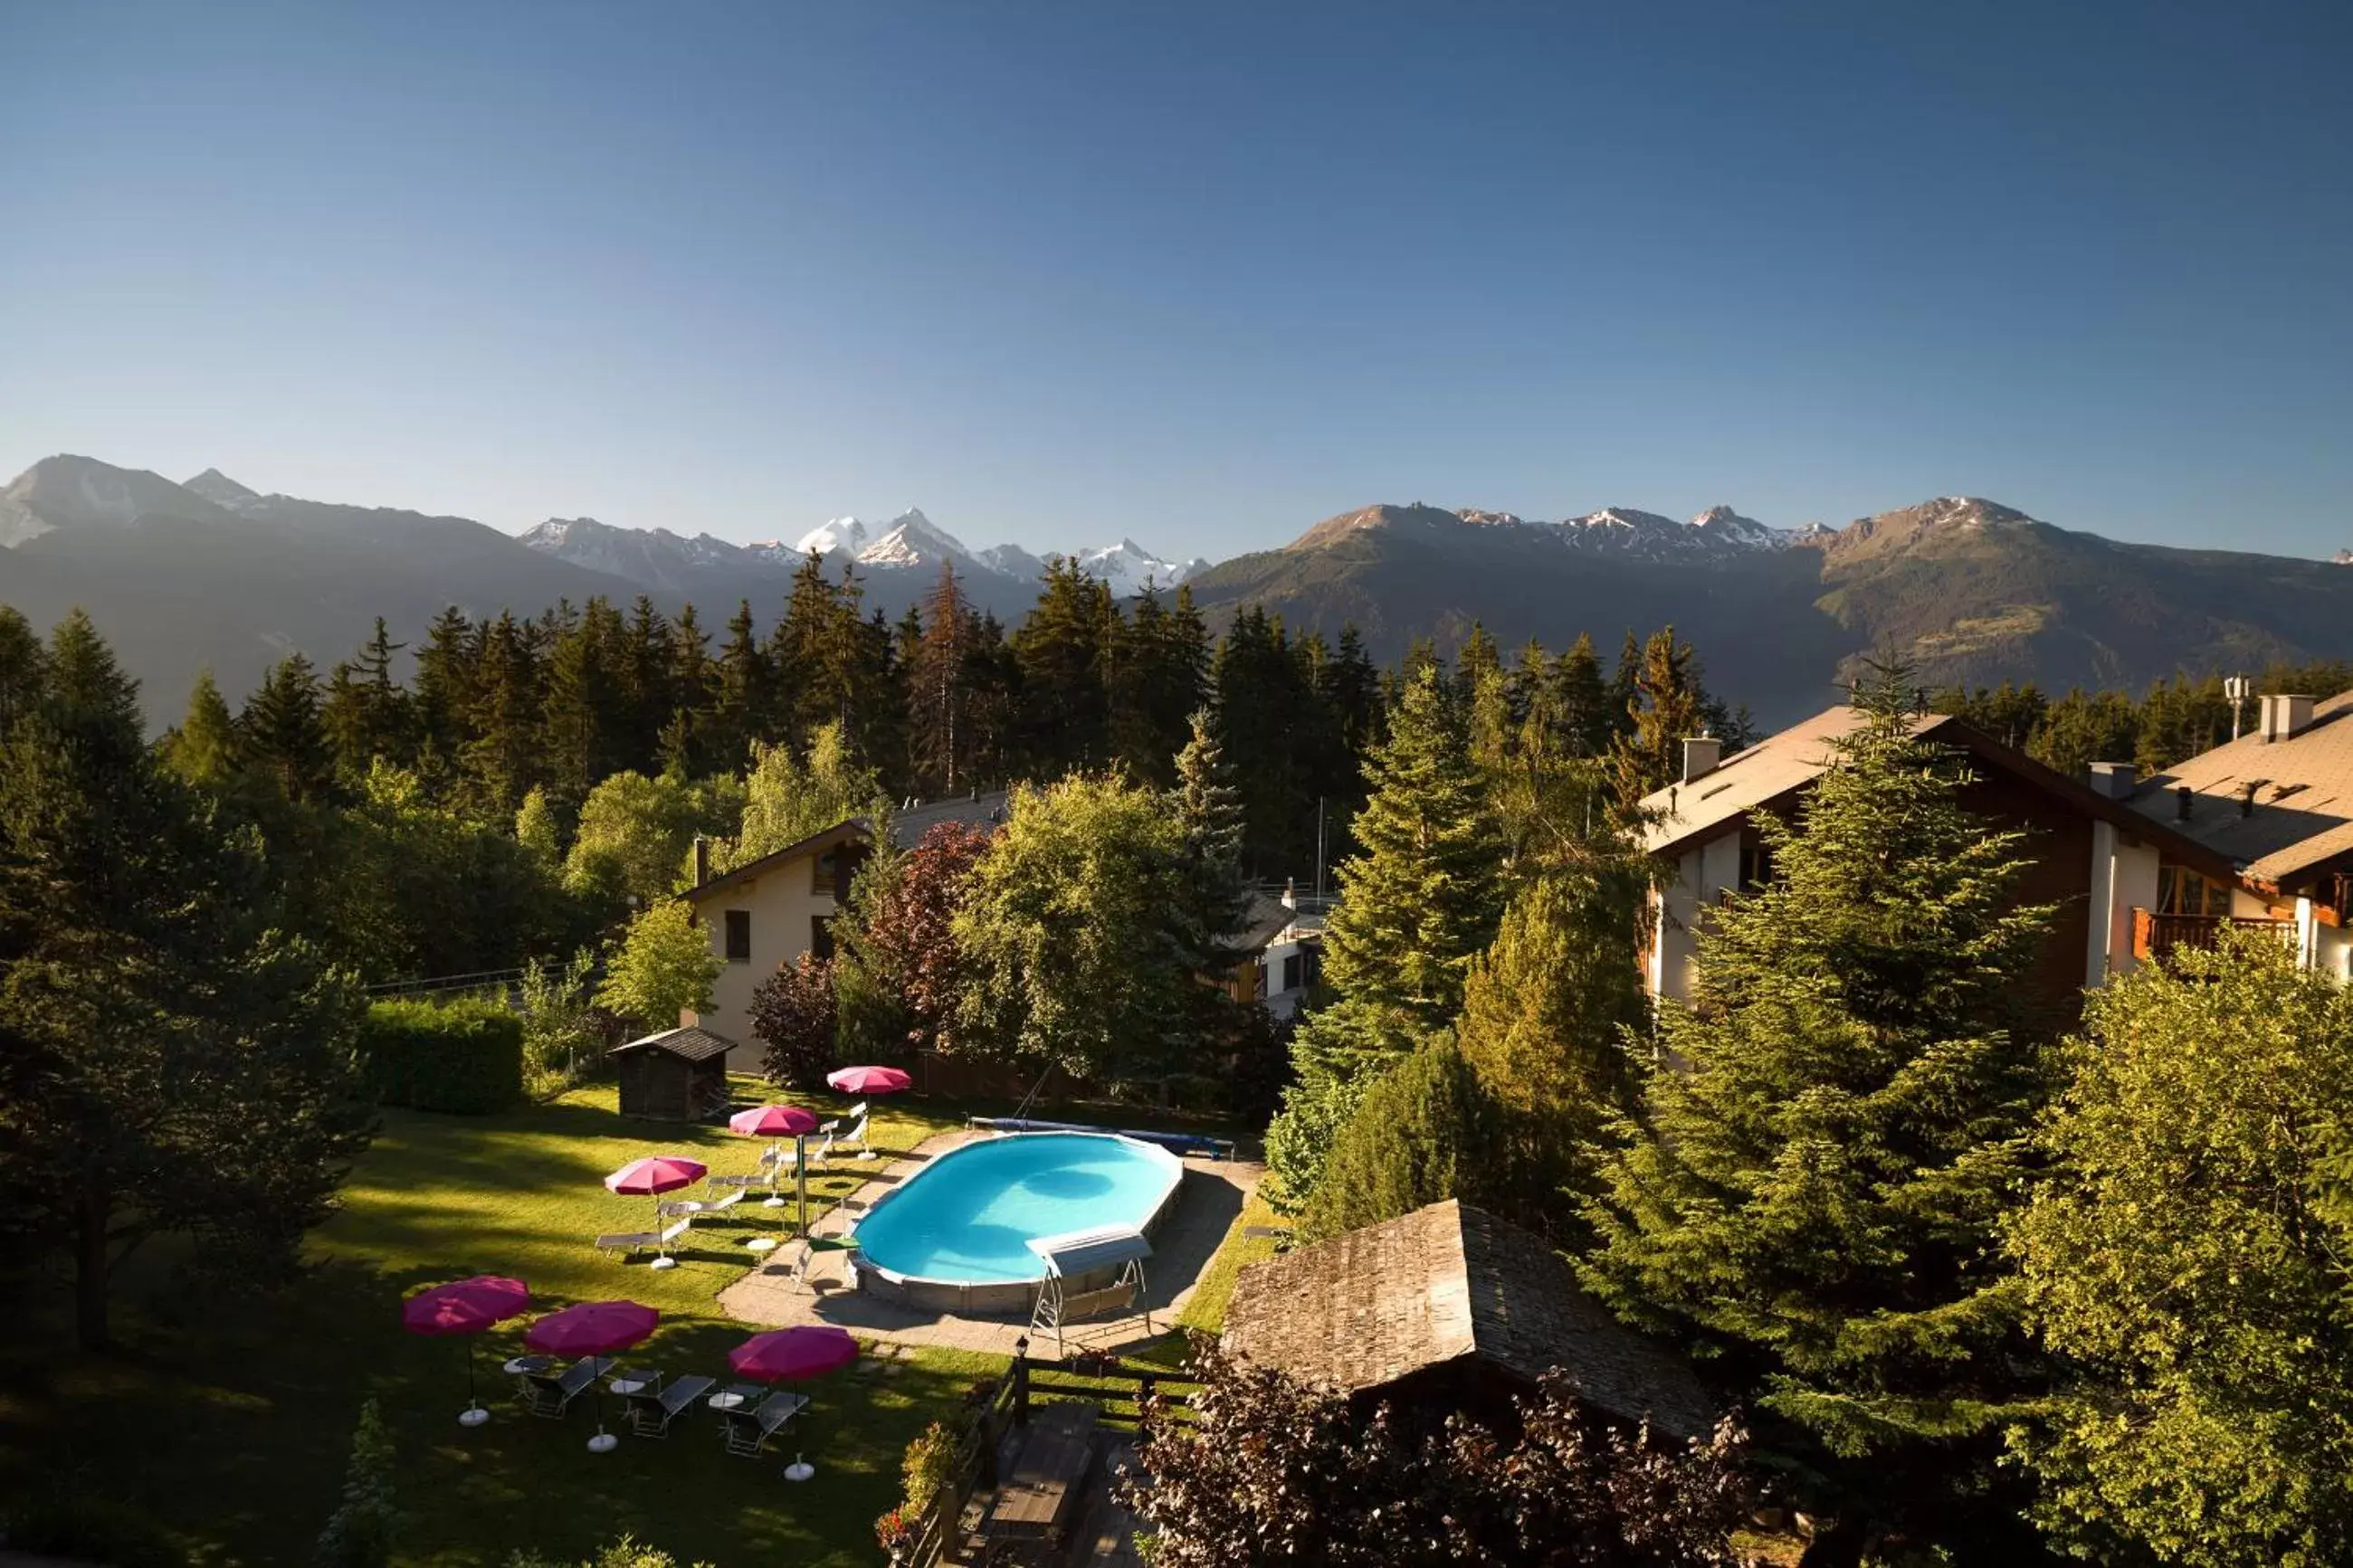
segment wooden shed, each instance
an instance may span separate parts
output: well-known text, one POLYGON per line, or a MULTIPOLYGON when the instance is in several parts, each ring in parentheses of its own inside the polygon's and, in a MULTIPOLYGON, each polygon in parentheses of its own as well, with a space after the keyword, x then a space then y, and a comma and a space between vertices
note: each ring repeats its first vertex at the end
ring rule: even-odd
POLYGON ((623 1115, 664 1120, 698 1121, 725 1112, 730 1100, 726 1073, 727 1055, 736 1043, 701 1027, 689 1026, 653 1034, 616 1047, 609 1053, 616 1060, 619 1083, 619 1110, 623 1115))
POLYGON ((1514 1399, 1555 1368, 1571 1374, 1586 1405, 1606 1417, 1628 1423, 1648 1420, 1653 1431, 1676 1441, 1704 1436, 1716 1415, 1691 1367, 1671 1349, 1624 1326, 1581 1289, 1567 1264, 1542 1239, 1472 1206, 1451 1200, 1250 1266, 1239 1278, 1223 1331, 1223 1349, 1369 1406, 1388 1402, 1408 1418, 1461 1412, 1499 1429, 1515 1422, 1514 1399))

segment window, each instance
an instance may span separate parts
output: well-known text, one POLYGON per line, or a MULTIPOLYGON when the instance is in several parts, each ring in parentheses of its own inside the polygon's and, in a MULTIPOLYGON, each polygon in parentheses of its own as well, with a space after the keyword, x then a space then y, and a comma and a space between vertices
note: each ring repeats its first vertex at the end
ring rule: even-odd
POLYGON ((1769 847, 1761 838, 1745 830, 1742 837, 1738 874, 1738 890, 1747 892, 1762 887, 1772 879, 1773 870, 1769 847))
POLYGON ((743 910, 724 910, 724 955, 728 962, 749 963, 751 959, 751 911, 743 910))
POLYGON ((2228 916, 2232 897, 2229 886, 2179 866, 2161 866, 2159 870, 2158 908, 2156 913, 2213 917, 2228 916))
POLYGON ((838 847, 821 849, 814 858, 811 888, 813 893, 835 894, 839 858, 838 847))
POLYGON ((834 946, 829 929, 830 921, 828 917, 812 916, 811 953, 817 960, 828 960, 833 956, 834 946))
POLYGON ((1284 992, 1296 991, 1302 987, 1304 976, 1304 963, 1303 954, 1295 951, 1282 960, 1282 976, 1281 990, 1284 992))

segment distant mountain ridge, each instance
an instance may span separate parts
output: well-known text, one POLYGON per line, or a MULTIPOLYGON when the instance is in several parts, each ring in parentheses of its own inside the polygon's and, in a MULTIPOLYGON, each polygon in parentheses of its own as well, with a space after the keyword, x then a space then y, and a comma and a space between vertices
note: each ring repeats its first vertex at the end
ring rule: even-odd
MULTIPOLYGON (((1715 689, 1774 723, 1834 700, 1864 655, 1894 648, 1930 683, 2140 686, 2171 671, 2253 668, 2273 658, 2353 658, 2353 552, 2329 562, 2126 543, 2053 526, 1999 502, 1954 495, 1858 520, 1841 528, 1776 528, 1719 505, 1685 521, 1620 506, 1547 522, 1476 508, 1381 505, 1342 511, 1284 545, 1218 563, 1158 558, 1130 539, 1068 557, 1121 595, 1183 583, 1215 624, 1253 603, 1332 637, 1353 622, 1376 657, 1391 659, 1421 637, 1451 651, 1478 621, 1507 647, 1535 637, 1555 649, 1589 631, 1609 655, 1622 632, 1672 624, 1698 646, 1715 689)), ((715 537, 552 517, 516 538, 470 520, 263 494, 213 468, 182 483, 83 457, 45 458, 0 490, 0 598, 46 626, 77 604, 89 607, 147 689, 151 719, 171 721, 198 667, 209 665, 232 694, 250 689, 271 661, 300 649, 323 668, 352 652, 382 614, 396 639, 415 640, 434 615, 452 604, 476 616, 647 595, 666 613, 693 602, 713 626, 744 600, 768 624, 810 550, 855 572, 869 606, 893 617, 928 594, 944 560, 976 603, 1011 625, 1032 605, 1048 560, 1009 544, 974 551, 917 510, 880 523, 841 517, 794 538, 743 545, 715 537)))

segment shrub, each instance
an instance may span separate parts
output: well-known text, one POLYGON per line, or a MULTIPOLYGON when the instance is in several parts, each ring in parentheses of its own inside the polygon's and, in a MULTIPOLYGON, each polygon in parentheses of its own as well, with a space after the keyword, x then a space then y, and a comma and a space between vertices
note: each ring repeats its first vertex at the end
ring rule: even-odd
POLYGON ((591 1001, 589 976, 595 963, 595 953, 583 948, 566 966, 550 962, 527 966, 520 986, 524 1087, 535 1100, 552 1097, 585 1079, 603 1059, 606 1034, 591 1001))
POLYGON ((767 1046, 763 1059, 763 1072, 773 1083, 807 1089, 822 1088, 826 1074, 835 1066, 836 997, 831 962, 804 952, 794 965, 782 967, 754 992, 751 1013, 752 1032, 767 1046))
POLYGON ((443 1112, 486 1115, 511 1108, 522 1095, 522 1019, 497 1002, 470 999, 438 1005, 421 1001, 390 1001, 373 1004, 361 1025, 358 1047, 362 1081, 378 1103, 443 1112))
POLYGON ((362 1405, 355 1428, 341 1505, 330 1519, 316 1545, 315 1561, 320 1568, 387 1568, 399 1525, 392 1473, 394 1459, 392 1442, 382 1423, 376 1403, 370 1399, 362 1405))

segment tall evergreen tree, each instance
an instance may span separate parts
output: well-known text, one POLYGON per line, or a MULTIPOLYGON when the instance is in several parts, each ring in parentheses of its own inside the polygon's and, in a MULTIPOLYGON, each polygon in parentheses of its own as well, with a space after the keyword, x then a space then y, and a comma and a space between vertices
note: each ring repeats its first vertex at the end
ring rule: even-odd
POLYGON ((1110 758, 1110 668, 1119 616, 1107 589, 1068 558, 1051 559, 1039 600, 1010 639, 1023 687, 1024 754, 1032 774, 1046 777, 1102 766, 1110 758))
MULTIPOLYGON (((1176 760, 1177 782, 1171 799, 1184 832, 1183 859, 1187 891, 1184 938, 1195 973, 1206 974, 1217 971, 1231 940, 1245 929, 1246 890, 1240 866, 1244 827, 1240 799, 1207 710, 1197 710, 1190 722, 1190 739, 1176 760)), ((1204 986, 1205 995, 1222 996, 1223 993, 1204 986)))
POLYGON ((445 759, 455 759, 470 735, 481 648, 481 632, 462 611, 453 606, 445 609, 430 622, 425 641, 417 657, 416 704, 421 742, 445 759))
POLYGON ((322 714, 342 777, 353 783, 364 777, 377 757, 402 765, 413 756, 416 742, 413 700, 393 674, 395 656, 407 645, 391 642, 384 617, 378 616, 372 636, 352 659, 339 662, 332 670, 322 714))
POLYGON ((771 659, 760 646, 749 600, 744 600, 728 623, 726 639, 716 660, 715 711, 709 729, 714 764, 730 772, 744 766, 753 742, 774 739, 770 729, 774 678, 771 659))
POLYGON ((919 636, 908 661, 910 752, 916 776, 928 792, 955 793, 972 780, 971 761, 976 740, 970 719, 971 679, 967 657, 980 629, 951 563, 943 560, 939 579, 923 610, 919 636))
POLYGON ((1695 648, 1666 626, 1644 641, 1633 676, 1634 697, 1630 709, 1630 729, 1618 740, 1613 763, 1620 810, 1630 813, 1642 797, 1676 778, 1680 773, 1683 741, 1705 731, 1713 732, 1707 699, 1700 684, 1700 670, 1695 648))
POLYGON ((510 821, 531 787, 543 780, 544 770, 541 745, 542 674, 537 657, 539 639, 510 613, 503 613, 484 633, 470 719, 470 738, 461 743, 460 755, 475 805, 496 819, 510 821))
POLYGON ((721 730, 717 712, 719 675, 708 651, 708 637, 700 625, 693 605, 684 605, 670 637, 673 658, 669 684, 670 705, 659 731, 658 742, 662 770, 692 777, 734 763, 713 741, 721 730))
POLYGON ((1548 712, 1562 729, 1572 753, 1590 757, 1604 755, 1616 731, 1618 719, 1610 710, 1611 695, 1589 633, 1580 633, 1576 642, 1551 666, 1545 681, 1548 712))
POLYGON ((1426 667, 1407 687, 1386 739, 1366 763, 1370 798, 1353 824, 1359 852, 1340 867, 1341 898, 1330 919, 1325 940, 1325 979, 1342 994, 1400 1007, 1433 1027, 1449 1022, 1461 1004, 1462 979, 1473 957, 1492 940, 1504 901, 1503 841, 1490 808, 1483 780, 1469 755, 1462 721, 1447 699, 1437 669, 1426 667))
POLYGON ((37 634, 19 611, 0 604, 0 736, 5 734, 9 724, 32 711, 41 699, 46 655, 37 634))
POLYGON ((1752 1384, 1809 1506, 1839 1518, 1833 1559, 1852 1562, 1872 1535, 1899 1531, 1915 1550, 2032 1552, 1999 1503, 1996 1432, 2029 1367, 2013 1282, 1999 1258, 1998 1228, 2022 1180, 2029 1131, 2052 1087, 2049 1044, 2027 1026, 2016 998, 2051 912, 2017 902, 2024 839, 1972 818, 1957 798, 1967 775, 1955 756, 1912 733, 1908 671, 1884 670, 1862 697, 1865 717, 1790 823, 1759 817, 1776 870, 1770 883, 1719 909, 1701 935, 1697 990, 1689 1005, 1665 1004, 1638 1115, 1619 1121, 1593 1219, 1602 1241, 1584 1269, 1589 1285, 1628 1315, 1688 1331, 1752 1384))
POLYGON ((200 670, 181 724, 164 738, 163 751, 169 767, 187 783, 214 792, 226 788, 238 773, 240 746, 235 721, 209 668, 200 670))
POLYGON ((238 751, 245 773, 267 781, 288 801, 306 803, 325 799, 332 794, 335 779, 334 752, 322 717, 321 683, 309 659, 299 653, 288 656, 268 672, 261 686, 248 699, 237 719, 238 751))

